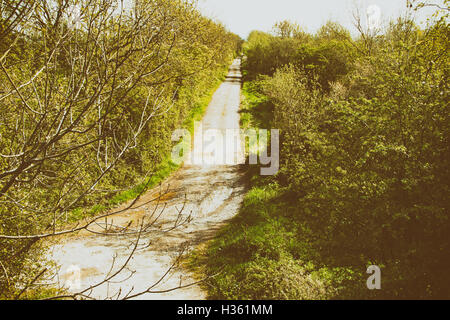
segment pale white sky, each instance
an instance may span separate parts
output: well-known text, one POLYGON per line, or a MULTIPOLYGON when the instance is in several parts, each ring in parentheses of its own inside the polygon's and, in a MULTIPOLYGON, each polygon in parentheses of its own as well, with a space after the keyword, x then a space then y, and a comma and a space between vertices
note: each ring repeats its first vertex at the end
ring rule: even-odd
MULTIPOLYGON (((397 17, 406 11, 406 0, 198 0, 200 10, 206 15, 224 23, 228 29, 244 38, 253 30, 270 31, 276 22, 284 20, 290 20, 298 23, 309 32, 314 32, 328 20, 336 21, 342 24, 354 34, 355 32, 352 22, 352 13, 356 5, 365 13, 368 7, 375 5, 380 8, 381 16, 382 21, 397 17)), ((426 8, 416 14, 418 21, 425 21, 427 16, 435 10, 426 8)))

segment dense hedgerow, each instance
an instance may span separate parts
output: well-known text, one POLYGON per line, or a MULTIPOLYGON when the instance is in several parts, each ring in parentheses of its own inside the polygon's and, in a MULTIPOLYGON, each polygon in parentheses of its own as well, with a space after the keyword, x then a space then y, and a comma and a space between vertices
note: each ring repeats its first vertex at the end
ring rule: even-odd
POLYGON ((293 32, 289 37, 253 32, 246 44, 247 61, 244 66, 247 80, 258 79, 254 94, 266 105, 271 103, 273 127, 281 130, 281 172, 274 178, 253 178, 253 188, 246 197, 242 211, 232 224, 212 243, 208 251, 210 271, 219 270, 218 258, 225 269, 212 283, 210 291, 213 298, 249 299, 358 298, 449 298, 449 247, 450 171, 450 133, 448 76, 449 72, 449 26, 446 18, 436 19, 423 31, 407 18, 392 22, 382 35, 370 39, 370 51, 364 39, 351 40, 342 29, 330 23, 314 36, 297 38, 293 32), (369 291, 366 287, 366 267, 377 264, 382 270, 382 291, 369 291), (331 28, 340 32, 323 32, 331 28))

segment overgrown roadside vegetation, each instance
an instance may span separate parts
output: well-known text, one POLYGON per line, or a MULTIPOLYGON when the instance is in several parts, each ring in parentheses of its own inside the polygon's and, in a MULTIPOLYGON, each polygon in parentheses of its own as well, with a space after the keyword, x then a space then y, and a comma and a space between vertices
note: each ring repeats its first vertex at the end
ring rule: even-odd
POLYGON ((59 1, 5 0, 0 2, 0 299, 27 298, 29 292, 38 297, 44 280, 52 277, 52 273, 42 261, 42 240, 73 232, 73 221, 87 226, 94 221, 91 217, 121 203, 134 198, 169 175, 177 167, 168 158, 173 145, 171 138, 174 130, 182 127, 192 129, 194 120, 199 120, 211 96, 240 47, 240 37, 226 30, 224 26, 205 17, 197 10, 195 1, 173 0, 122 1, 118 0, 63 0, 59 1))
POLYGON ((244 125, 271 126, 281 130, 281 170, 276 177, 262 178, 254 168, 249 171, 252 186, 238 215, 196 259, 205 266, 204 274, 218 274, 205 285, 211 299, 369 299, 373 298, 406 299, 448 298, 449 268, 449 198, 450 122, 448 109, 449 39, 448 10, 431 18, 427 29, 420 29, 411 19, 403 18, 391 23, 379 34, 363 33, 359 39, 352 39, 348 31, 335 23, 328 23, 313 35, 303 32, 297 25, 286 22, 276 25, 274 34, 253 32, 245 45, 246 62, 242 121, 244 125), (375 264, 382 269, 382 289, 371 291, 366 287, 366 268, 375 264))
MULTIPOLYGON (((288 190, 280 187, 275 177, 261 177, 257 166, 249 167, 246 175, 249 180, 251 188, 245 197, 239 213, 218 235, 215 239, 196 250, 191 257, 190 266, 195 272, 205 275, 216 275, 206 282, 205 288, 208 292, 210 299, 278 299, 282 300, 291 299, 320 299, 328 297, 323 282, 318 281, 319 275, 312 264, 304 264, 295 259, 293 252, 297 239, 295 235, 298 226, 292 224, 289 214, 293 209, 290 204, 282 200, 288 190)), ((241 125, 242 129, 255 128, 271 128, 273 119, 273 106, 265 95, 261 93, 261 81, 247 81, 243 84, 241 108, 241 125)))

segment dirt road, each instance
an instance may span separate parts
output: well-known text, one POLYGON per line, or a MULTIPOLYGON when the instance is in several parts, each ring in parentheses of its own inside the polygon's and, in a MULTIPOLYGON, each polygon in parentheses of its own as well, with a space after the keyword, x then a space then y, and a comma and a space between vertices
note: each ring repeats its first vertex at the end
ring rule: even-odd
MULTIPOLYGON (((150 242, 150 246, 135 253, 126 270, 113 282, 99 286, 92 291, 91 296, 100 299, 110 297, 120 290, 122 295, 131 290, 137 293, 156 283, 168 270, 182 245, 188 243, 191 248, 212 238, 223 225, 237 213, 243 199, 244 189, 242 168, 238 165, 186 165, 170 177, 163 185, 163 189, 169 186, 170 192, 163 197, 166 207, 159 223, 162 230, 173 225, 178 216, 178 211, 185 205, 183 212, 184 216, 192 214, 193 221, 168 233, 157 236, 151 234, 143 236, 142 243, 150 242), (134 271, 133 275, 129 270, 134 271)), ((59 278, 61 283, 71 279, 73 285, 71 291, 77 292, 104 279, 110 269, 115 255, 115 266, 120 266, 130 253, 129 239, 123 237, 86 234, 77 234, 53 246, 49 256, 60 266, 59 278)), ((201 124, 204 129, 239 129, 240 79, 240 60, 235 60, 225 81, 215 93, 201 124)), ((146 294, 138 297, 140 299, 206 299, 206 294, 197 284, 196 286, 163 293, 146 294)), ((135 207, 139 207, 114 217, 114 222, 122 225, 152 212, 155 204, 150 204, 140 207, 155 196, 159 189, 146 193, 135 207)), ((186 270, 176 268, 156 286, 151 291, 164 291, 180 285, 185 285, 195 281, 186 270)))

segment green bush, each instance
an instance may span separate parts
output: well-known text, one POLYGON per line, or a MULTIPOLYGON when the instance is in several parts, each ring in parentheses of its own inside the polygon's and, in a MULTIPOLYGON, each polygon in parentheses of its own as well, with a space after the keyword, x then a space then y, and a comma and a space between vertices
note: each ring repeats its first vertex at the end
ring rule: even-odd
MULTIPOLYGON (((248 193, 241 211, 238 216, 211 245, 208 252, 208 270, 217 271, 225 265, 223 271, 212 282, 210 293, 213 298, 250 299, 384 298, 391 299, 405 298, 410 299, 449 298, 449 246, 450 174, 450 122, 448 108, 449 40, 449 25, 445 18, 435 20, 423 31, 409 20, 400 19, 391 23, 384 34, 370 40, 370 51, 364 39, 351 40, 345 30, 328 23, 316 35, 301 41, 294 37, 278 36, 254 32, 244 46, 247 56, 245 67, 248 80, 258 80, 244 85, 245 90, 251 88, 255 91, 249 102, 243 101, 244 108, 257 104, 251 110, 271 110, 273 128, 281 129, 280 173, 274 178, 252 177, 253 189, 248 193), (382 290, 369 291, 366 287, 366 267, 377 264, 382 270, 382 290)), ((258 117, 258 113, 250 113, 247 123, 258 117)))
POLYGON ((274 126, 282 130, 282 140, 280 181, 290 188, 297 196, 296 220, 307 226, 310 232, 304 239, 318 238, 312 243, 319 255, 321 264, 334 267, 347 266, 360 271, 370 262, 385 267, 384 289, 379 294, 384 297, 404 297, 411 298, 446 297, 446 289, 442 284, 447 277, 440 272, 448 267, 448 260, 445 256, 449 248, 449 241, 445 234, 450 227, 448 218, 449 206, 448 163, 449 159, 448 128, 449 119, 447 110, 448 90, 446 79, 448 71, 448 55, 441 55, 448 45, 448 24, 442 23, 421 32, 409 21, 400 21, 391 25, 383 40, 379 40, 377 51, 370 57, 361 56, 355 63, 355 69, 342 79, 341 86, 335 86, 329 96, 320 80, 320 76, 312 77, 307 70, 292 66, 279 69, 272 78, 265 81, 265 93, 274 105, 274 126), (368 65, 367 69, 359 70, 360 65, 368 65))

